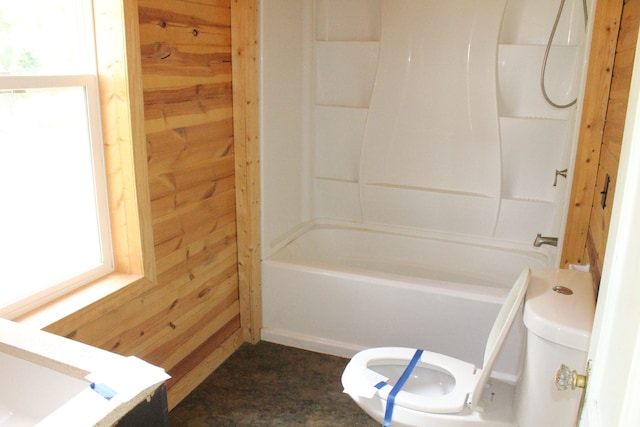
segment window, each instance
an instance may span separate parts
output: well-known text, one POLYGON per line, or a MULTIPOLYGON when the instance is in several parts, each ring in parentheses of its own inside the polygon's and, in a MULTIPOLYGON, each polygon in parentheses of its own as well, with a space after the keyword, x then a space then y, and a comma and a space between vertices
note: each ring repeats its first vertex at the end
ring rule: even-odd
POLYGON ((113 259, 109 230, 108 209, 100 121, 99 101, 90 0, 21 0, 0 4, 0 196, 2 200, 0 215, 0 315, 19 314, 113 271, 113 259))

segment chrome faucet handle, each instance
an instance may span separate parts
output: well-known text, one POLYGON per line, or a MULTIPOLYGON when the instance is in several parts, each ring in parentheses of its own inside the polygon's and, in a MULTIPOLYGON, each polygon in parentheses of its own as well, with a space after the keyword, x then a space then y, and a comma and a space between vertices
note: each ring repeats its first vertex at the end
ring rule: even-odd
POLYGON ((557 186, 558 176, 561 176, 565 178, 567 177, 568 168, 567 170, 566 168, 562 170, 555 170, 555 175, 553 185, 554 187, 557 186))

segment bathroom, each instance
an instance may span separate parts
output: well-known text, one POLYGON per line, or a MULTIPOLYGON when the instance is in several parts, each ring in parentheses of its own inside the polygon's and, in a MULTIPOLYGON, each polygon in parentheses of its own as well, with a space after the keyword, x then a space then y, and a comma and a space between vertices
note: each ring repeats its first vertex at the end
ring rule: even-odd
MULTIPOLYGON (((245 341, 254 342, 260 339, 259 258, 260 240, 255 210, 257 176, 244 178, 244 185, 237 184, 240 202, 236 205, 239 231, 237 237, 232 219, 233 201, 229 197, 229 145, 231 104, 220 101, 191 104, 178 96, 181 92, 166 91, 168 82, 178 87, 190 88, 208 81, 201 71, 209 66, 215 76, 209 80, 221 87, 232 79, 228 60, 237 49, 226 48, 212 55, 213 61, 205 63, 197 56, 180 54, 186 49, 190 52, 201 50, 200 44, 220 45, 239 42, 219 28, 234 27, 234 36, 251 38, 251 29, 257 28, 256 13, 267 6, 280 5, 280 16, 299 31, 313 26, 311 2, 283 2, 268 0, 259 5, 253 1, 231 2, 232 18, 228 18, 228 8, 203 5, 198 8, 180 1, 167 2, 161 7, 151 1, 140 0, 137 4, 123 2, 121 11, 103 10, 101 17, 124 14, 130 56, 105 58, 116 64, 127 64, 129 74, 117 77, 130 82, 128 91, 119 92, 110 99, 129 104, 130 134, 114 135, 122 141, 147 140, 147 144, 131 144, 138 151, 131 151, 138 181, 125 182, 122 200, 137 201, 137 210, 120 212, 117 223, 124 224, 133 218, 142 218, 139 229, 132 229, 126 251, 119 255, 120 262, 130 262, 129 266, 118 271, 120 280, 133 275, 141 279, 132 287, 115 286, 110 289, 92 289, 89 295, 83 295, 51 311, 23 315, 19 321, 122 354, 135 354, 166 369, 173 378, 168 382, 169 406, 174 406, 245 341), (180 211, 170 216, 169 210, 174 173, 185 179, 203 173, 207 164, 225 173, 205 176, 218 183, 215 193, 216 206, 208 206, 183 198, 180 211), (197 145, 197 138, 211 122, 216 126, 211 133, 221 141, 212 157, 197 145), (240 257, 239 278, 232 270, 238 262, 235 253, 240 257), (140 113, 143 96, 147 96, 144 116, 140 113), (216 16, 209 21, 202 21, 201 16, 216 16), (198 241, 193 234, 208 233, 198 241), (97 296, 102 299, 97 302, 85 302, 97 296), (214 32, 216 37, 201 37, 214 32)), ((279 224, 264 241, 265 247, 294 225, 308 220, 316 208, 308 204, 284 205, 294 207, 283 212, 279 224)), ((291 108, 286 99, 278 107, 291 114, 273 123, 290 122, 301 128, 293 131, 283 126, 281 130, 303 136, 302 127, 309 127, 311 105, 294 98, 289 102, 302 107, 291 108)), ((561 237, 561 219, 555 218, 545 230, 534 227, 520 237, 529 249, 536 233, 561 237)), ((302 43, 315 43, 312 33, 303 38, 289 37, 286 41, 300 45, 291 51, 300 52, 300 67, 311 65, 312 51, 303 49, 302 43)), ((253 145, 243 152, 236 145, 237 171, 244 166, 256 169, 258 156, 250 151, 253 145)), ((304 82, 293 78, 282 95, 298 96, 312 89, 311 82, 304 82)), ((310 189, 312 177, 294 174, 279 181, 284 187, 298 185, 310 189)), ((312 161, 306 145, 279 154, 295 163, 300 157, 312 161)), ((553 200, 552 194, 568 190, 566 180, 559 176, 557 188, 541 187, 536 193, 553 200)), ((234 98, 246 97, 244 108, 255 108, 257 97, 250 93, 256 87, 249 84, 243 87, 248 94, 234 93, 234 98)), ((235 133, 250 142, 255 140, 257 133, 236 128, 235 133)), ((301 198, 302 187, 281 194, 291 198, 301 198)), ((582 25, 579 8, 573 5, 576 29, 582 25)), ((190 189, 202 184, 206 194, 213 193, 205 183, 192 179, 190 189)), ((230 96, 230 87, 215 93, 227 101, 230 96)), ((545 254, 559 250, 545 245, 535 251, 545 254)), ((110 75, 124 72, 120 66, 106 67, 110 75)), ((347 189, 352 185, 338 180, 325 180, 347 189)), ((233 56, 234 61, 251 63, 251 57, 233 56)), ((248 128, 258 120, 248 111, 248 128)), ((198 101, 209 100, 212 93, 202 92, 198 101)), ((530 203, 542 210, 549 208, 546 203, 530 203)), ((268 195, 265 191, 263 203, 268 211, 268 195)), ((95 1, 103 7, 118 3, 95 1)), ((560 164, 551 168, 551 173, 566 166, 560 164)), ((522 200, 514 204, 528 205, 530 201, 522 200)), ((242 46, 250 53, 252 43, 242 46)), ((349 165, 337 164, 340 172, 349 165)), ((263 121, 279 118, 261 117, 263 121)))
MULTIPOLYGON (((419 139, 429 132, 414 129, 430 119, 439 124, 465 115, 466 110, 459 112, 451 99, 467 95, 420 79, 415 70, 397 63, 427 61, 409 49, 393 56, 384 35, 387 28, 393 40, 422 42, 417 35, 383 23, 397 19, 390 2, 319 2, 265 2, 261 11, 262 157, 263 340, 349 357, 362 348, 381 345, 429 346, 447 354, 473 354, 474 350, 458 345, 465 337, 441 338, 435 326, 442 313, 406 288, 410 285, 389 276, 427 277, 428 286, 434 286, 429 276, 447 274, 490 264, 482 253, 457 252, 462 265, 440 261, 444 272, 425 271, 420 259, 439 255, 450 260, 443 245, 434 250, 414 242, 422 238, 501 249, 526 255, 532 267, 566 265, 568 259, 562 253, 567 223, 570 197, 582 105, 556 108, 545 102, 540 85, 540 69, 560 2, 507 2, 495 40, 491 75, 481 88, 493 87, 492 98, 481 112, 491 111, 489 123, 497 122, 499 147, 487 147, 466 157, 418 146, 406 151, 412 137, 419 139), (473 185, 489 185, 491 172, 498 174, 496 188, 475 192, 464 187, 463 170, 480 177, 473 185), (496 169, 479 167, 483 175, 474 170, 492 148, 497 154, 496 169), (558 246, 533 247, 536 234, 558 237, 558 246), (429 111, 426 96, 432 96, 450 115, 429 111), (426 182, 432 170, 438 170, 451 181, 426 182), (440 155, 452 161, 432 165, 426 153, 440 155), (426 86, 414 86, 415 96, 404 85, 413 78, 426 86), (383 62, 384 54, 397 60, 396 65, 383 62), (426 109, 424 118, 415 113, 417 105, 426 109), (383 80, 396 76, 398 88, 383 80), (376 286, 394 289, 376 295, 376 286), (487 206, 495 197, 498 213, 487 206), (402 96, 411 105, 393 104, 402 96), (351 280, 365 272, 366 281, 351 280), (380 103, 394 106, 385 111, 380 103)), ((587 70, 585 59, 592 21, 585 26, 585 14, 594 17, 595 3, 574 1, 565 4, 544 75, 548 92, 560 104, 582 99, 587 70)), ((417 28, 425 16, 432 19, 426 27, 444 38, 459 30, 435 10, 422 13, 401 1, 407 12, 407 27, 417 28)), ((603 245, 597 256, 591 255, 597 275, 601 274, 603 245)), ((433 75, 456 81, 454 74, 435 69, 433 75)), ((444 301, 459 288, 437 293, 439 301, 444 301)), ((513 376, 515 367, 503 366, 504 377, 513 376)), ((462 323, 462 315, 446 321, 457 326, 462 323)), ((447 63, 432 46, 437 64, 447 63)), ((471 87, 468 104, 478 101, 471 87)), ((576 265, 585 259, 584 255, 571 259, 576 265)), ((469 324, 482 323, 474 318, 469 324)))
MULTIPOLYGON (((593 13, 580 1, 566 2, 554 30, 558 7, 557 1, 461 2, 404 2, 361 0, 340 1, 320 0, 303 2, 265 1, 262 12, 262 159, 263 339, 351 358, 358 349, 386 345, 424 347, 480 363, 484 340, 507 290, 524 266, 537 270, 558 265, 562 245, 532 245, 537 234, 562 237, 570 187, 565 169, 572 170, 579 112, 577 107, 556 108, 545 101, 540 86, 541 67, 551 32, 555 32, 546 63, 544 88, 557 104, 570 104, 583 88, 587 34, 584 16, 593 13), (466 326, 460 336, 438 328, 440 323, 466 326), (394 314, 371 318, 368 312, 394 314), (358 295, 366 295, 366 303, 360 303, 358 295)), ((514 380, 517 374, 522 335, 515 330, 497 372, 514 380)))

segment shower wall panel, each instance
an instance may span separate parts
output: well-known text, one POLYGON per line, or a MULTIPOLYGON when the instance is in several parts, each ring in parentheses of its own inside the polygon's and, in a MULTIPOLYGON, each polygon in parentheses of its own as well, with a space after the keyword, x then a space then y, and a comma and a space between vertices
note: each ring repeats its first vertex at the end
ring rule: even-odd
POLYGON ((501 180, 500 171, 500 148, 496 91, 496 49, 505 0, 481 1, 470 0, 409 2, 382 0, 382 33, 379 65, 367 123, 361 160, 360 182, 364 222, 488 236, 492 235, 499 206, 501 180))
POLYGON ((315 130, 313 168, 313 214, 317 218, 362 222, 359 181, 362 145, 372 95, 377 76, 381 30, 381 15, 380 0, 315 0, 315 39, 314 43, 315 61, 315 76, 314 123, 315 130))
POLYGON ((310 66, 312 54, 310 43, 312 25, 309 21, 313 8, 312 0, 270 0, 261 4, 260 42, 261 54, 260 72, 261 102, 260 132, 262 144, 261 163, 263 177, 262 182, 262 233, 263 248, 268 249, 285 238, 288 232, 310 219, 310 193, 309 189, 311 128, 310 121, 311 71, 310 66))
MULTIPOLYGON (((506 241, 531 242, 537 233, 558 236, 568 193, 566 180, 560 177, 554 187, 555 171, 570 167, 575 127, 576 107, 557 109, 549 106, 542 97, 539 81, 540 68, 558 4, 555 0, 303 0, 271 0, 262 2, 262 49, 263 233, 264 254, 272 252, 312 221, 340 221, 474 235, 506 241)), ((584 21, 580 0, 567 0, 550 52, 545 80, 550 96, 562 102, 579 94, 584 53, 584 21)))
MULTIPOLYGON (((547 44, 560 3, 550 0, 510 0, 505 11, 498 50, 498 98, 501 121, 502 169, 503 189, 500 212, 493 237, 500 240, 529 241, 538 233, 553 236, 561 234, 561 222, 569 193, 567 179, 556 176, 557 172, 570 167, 576 131, 576 106, 565 108, 552 107, 545 99, 541 89, 541 71, 547 44)), ((581 86, 583 67, 585 31, 584 13, 581 0, 567 0, 559 21, 548 56, 544 79, 548 96, 558 104, 567 104, 577 97, 581 86)))

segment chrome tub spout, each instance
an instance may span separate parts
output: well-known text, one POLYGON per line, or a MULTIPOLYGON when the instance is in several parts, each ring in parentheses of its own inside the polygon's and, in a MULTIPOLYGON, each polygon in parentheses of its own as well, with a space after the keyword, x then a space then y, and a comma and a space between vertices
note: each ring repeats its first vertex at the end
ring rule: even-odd
POLYGON ((533 245, 536 247, 542 247, 540 246, 547 244, 545 245, 557 246, 558 241, 558 237, 549 237, 543 236, 539 233, 538 233, 534 241, 533 245))

